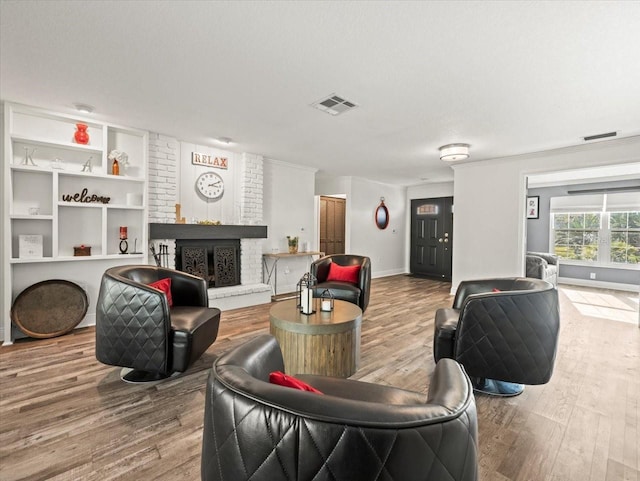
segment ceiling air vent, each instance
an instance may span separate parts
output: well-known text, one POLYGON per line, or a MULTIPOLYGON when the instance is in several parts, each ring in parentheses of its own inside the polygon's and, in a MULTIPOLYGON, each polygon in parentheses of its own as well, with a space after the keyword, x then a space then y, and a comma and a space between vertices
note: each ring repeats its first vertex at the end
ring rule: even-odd
POLYGON ((327 113, 335 116, 350 110, 358 106, 356 104, 341 97, 335 94, 331 94, 331 95, 318 101, 311 104, 311 106, 327 113))
POLYGON ((613 132, 605 133, 587 136, 583 137, 584 141, 588 141, 595 140, 617 136, 617 132, 613 132))

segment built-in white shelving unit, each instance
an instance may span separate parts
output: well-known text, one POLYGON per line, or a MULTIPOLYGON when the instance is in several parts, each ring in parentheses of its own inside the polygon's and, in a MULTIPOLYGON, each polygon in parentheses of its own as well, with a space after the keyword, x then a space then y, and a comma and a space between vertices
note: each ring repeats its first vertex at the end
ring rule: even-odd
POLYGON ((75 282, 85 289, 90 301, 88 313, 81 326, 95 323, 95 304, 102 274, 106 268, 118 264, 147 263, 147 181, 148 133, 76 116, 52 112, 21 105, 4 103, 3 213, 3 298, 2 333, 5 344, 11 344, 16 333, 10 318, 10 308, 17 295, 30 285, 47 279, 63 279, 75 282), (42 257, 31 258, 20 255, 20 235, 42 236, 42 257), (128 154, 128 164, 120 166, 120 175, 112 175, 109 154, 114 149, 128 154), (74 140, 77 122, 88 125, 89 143, 81 144, 74 140), (129 250, 127 254, 120 254, 120 226, 127 226, 129 250), (91 256, 74 256, 74 246, 91 246, 91 256), (94 195, 108 202, 90 199, 94 195))

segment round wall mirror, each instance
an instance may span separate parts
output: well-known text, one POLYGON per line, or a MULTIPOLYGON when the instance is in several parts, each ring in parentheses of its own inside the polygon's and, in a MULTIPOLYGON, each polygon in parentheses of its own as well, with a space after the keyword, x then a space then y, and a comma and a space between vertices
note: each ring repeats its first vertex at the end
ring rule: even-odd
POLYGON ((375 220, 376 226, 380 229, 384 229, 388 226, 389 222, 389 212, 384 202, 384 198, 382 198, 380 204, 377 208, 375 214, 375 220))

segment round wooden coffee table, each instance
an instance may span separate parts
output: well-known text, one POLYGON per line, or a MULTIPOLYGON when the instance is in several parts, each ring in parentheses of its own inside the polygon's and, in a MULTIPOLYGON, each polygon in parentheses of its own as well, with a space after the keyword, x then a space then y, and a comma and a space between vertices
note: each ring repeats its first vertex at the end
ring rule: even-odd
POLYGON ((279 342, 284 358, 285 372, 290 375, 301 374, 313 374, 343 377, 348 377, 354 374, 359 365, 362 312, 357 305, 336 299, 333 312, 325 312, 318 309, 311 315, 303 315, 296 306, 296 299, 278 302, 270 309, 270 332, 279 342))

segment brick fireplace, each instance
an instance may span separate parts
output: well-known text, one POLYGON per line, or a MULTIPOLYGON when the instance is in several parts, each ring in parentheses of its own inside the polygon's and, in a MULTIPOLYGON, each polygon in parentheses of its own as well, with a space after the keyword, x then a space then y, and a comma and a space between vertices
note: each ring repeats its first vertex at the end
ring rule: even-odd
MULTIPOLYGON (((227 287, 241 284, 242 241, 267 238, 267 226, 219 225, 177 224, 161 223, 149 223, 149 239, 175 239, 175 268, 196 275, 205 279, 211 288, 227 287)), ((250 251, 245 253, 247 257, 254 253, 250 251)))
MULTIPOLYGON (((192 240, 200 239, 209 240, 232 240, 239 245, 239 285, 212 286, 208 291, 210 306, 225 310, 271 302, 271 288, 262 281, 262 243, 267 234, 267 226, 262 226, 263 204, 263 160, 261 156, 250 154, 229 154, 233 159, 234 167, 238 169, 238 183, 234 185, 235 191, 229 191, 221 201, 235 204, 233 219, 227 217, 226 221, 234 225, 220 225, 176 224, 175 211, 175 204, 180 203, 178 181, 181 170, 191 168, 188 162, 180 162, 180 142, 173 138, 161 134, 149 133, 149 217, 150 227, 149 238, 151 242, 178 240, 183 234, 167 231, 159 231, 151 225, 165 226, 167 228, 189 229, 192 240), (259 235, 249 234, 255 229, 262 230, 259 235), (231 232, 235 228, 240 228, 242 232, 231 232)), ((173 253, 182 260, 182 253, 173 252, 173 242, 169 242, 170 264, 174 261, 173 253)), ((188 191, 182 195, 191 195, 188 191)))

